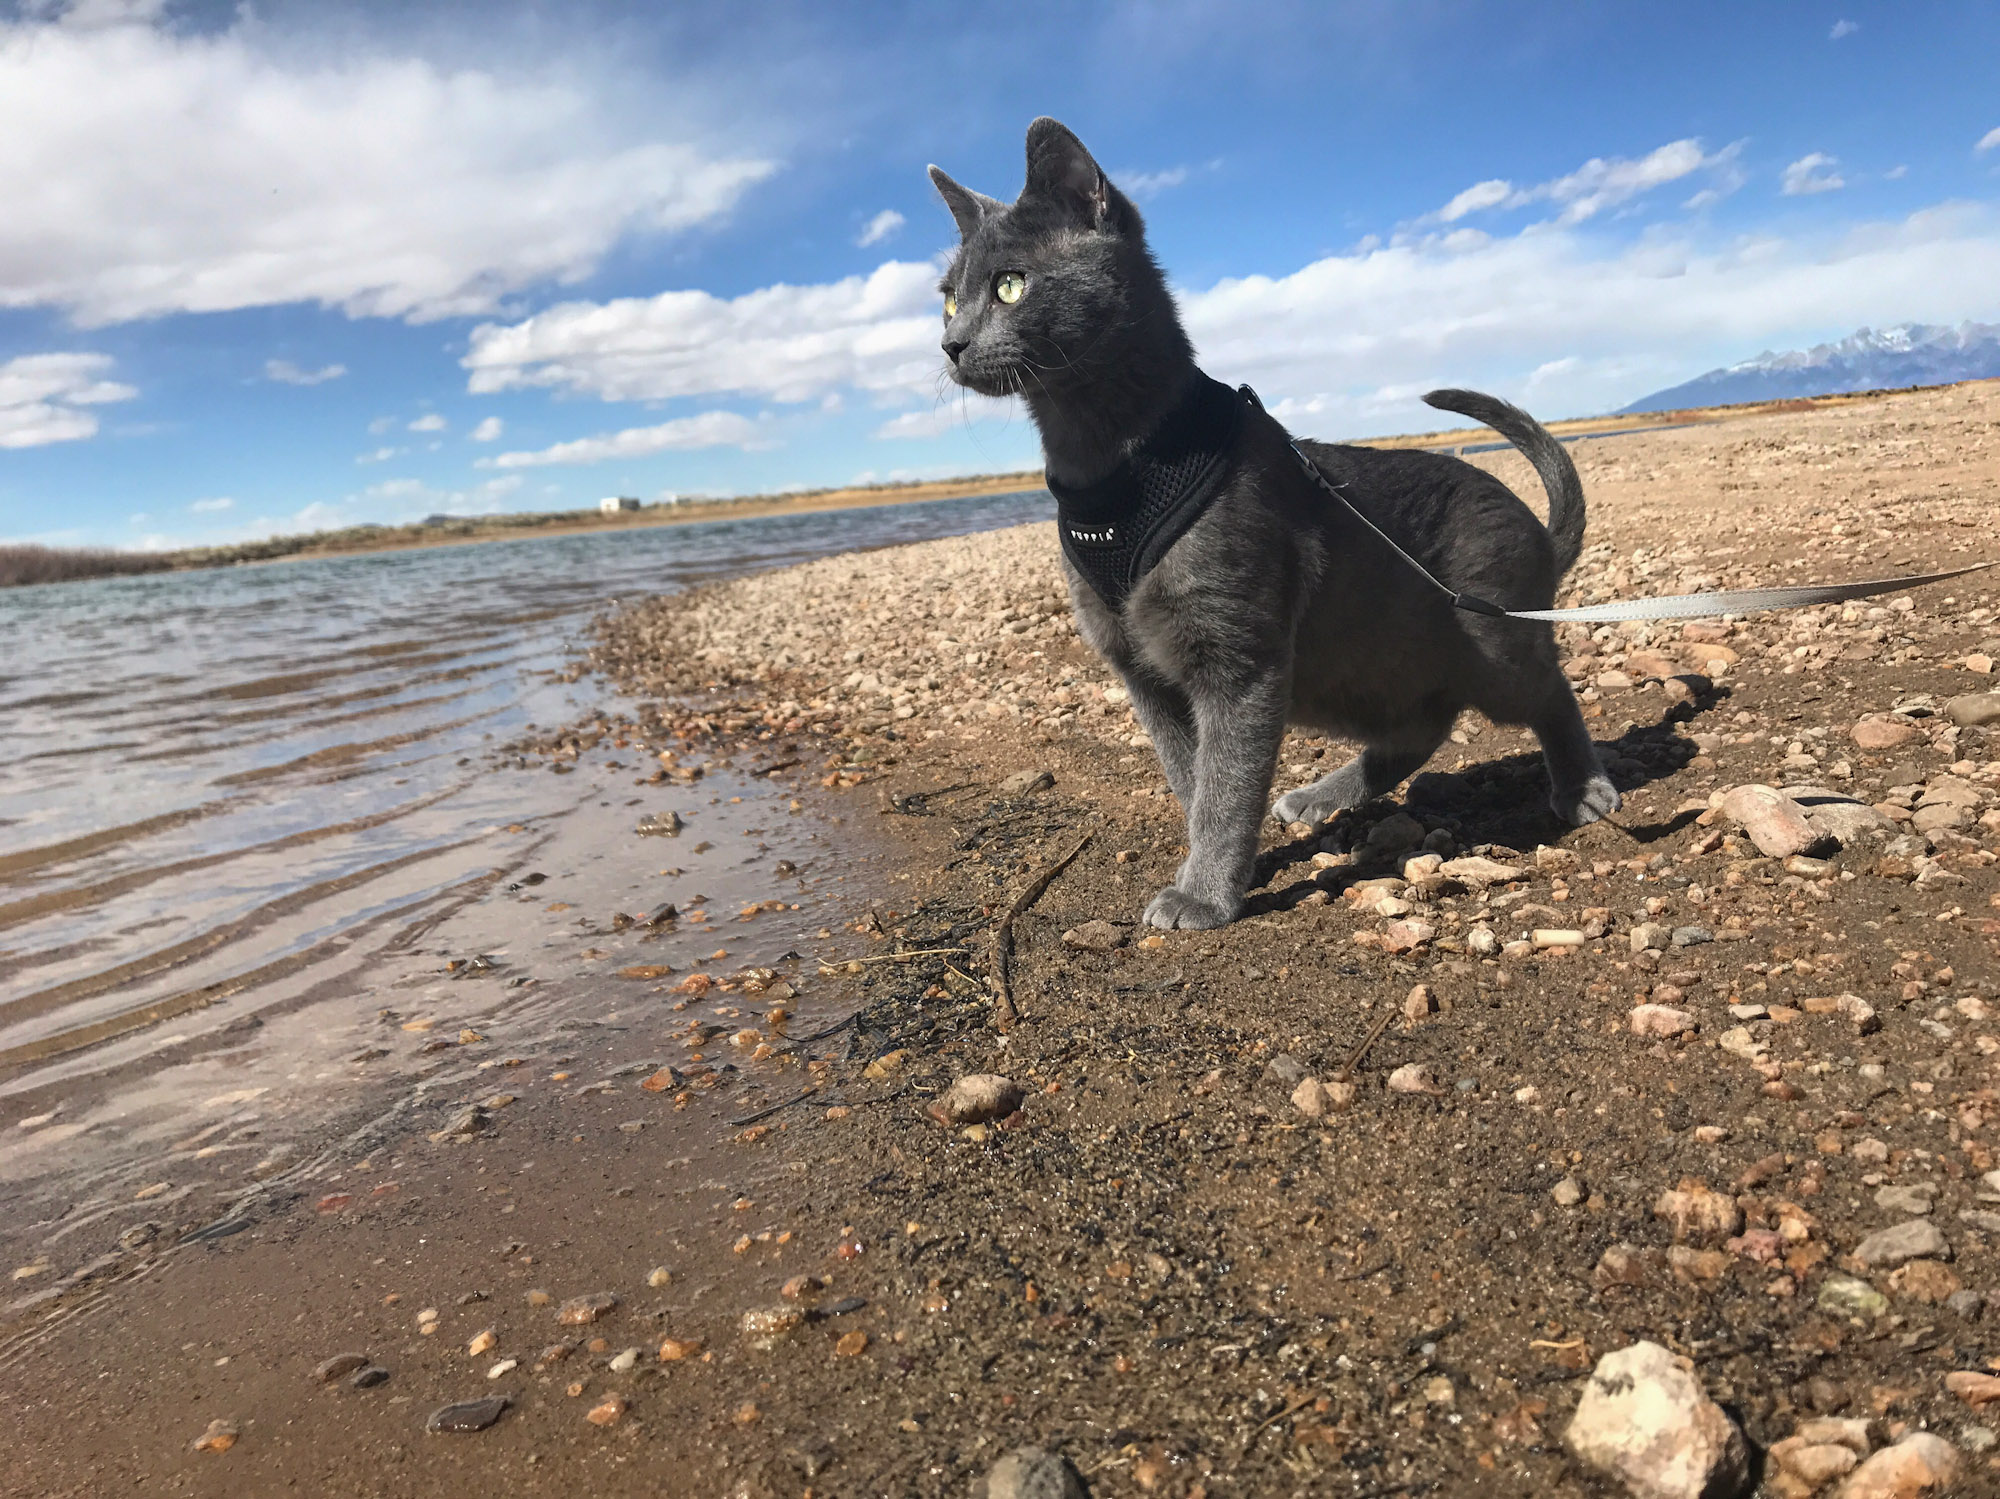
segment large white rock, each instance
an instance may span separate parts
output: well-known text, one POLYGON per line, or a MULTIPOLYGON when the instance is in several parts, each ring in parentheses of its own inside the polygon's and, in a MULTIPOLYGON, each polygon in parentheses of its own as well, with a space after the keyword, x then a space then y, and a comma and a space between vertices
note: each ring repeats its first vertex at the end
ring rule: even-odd
POLYGON ((1566 1444, 1582 1461, 1621 1480, 1638 1499, 1733 1499, 1749 1491, 1748 1447, 1736 1425, 1706 1394, 1687 1363, 1659 1345, 1642 1340, 1603 1357, 1596 1366, 1565 1435, 1566 1444))

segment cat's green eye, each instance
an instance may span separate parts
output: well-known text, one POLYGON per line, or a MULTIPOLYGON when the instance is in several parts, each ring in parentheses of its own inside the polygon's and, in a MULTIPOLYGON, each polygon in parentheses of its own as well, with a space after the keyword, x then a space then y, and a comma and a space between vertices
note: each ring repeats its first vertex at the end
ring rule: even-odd
POLYGON ((944 299, 944 313, 947 318, 955 318, 958 308, 958 304, 954 293, 946 292, 944 299))
POLYGON ((1000 275, 995 285, 995 295, 1001 303, 1010 304, 1018 302, 1026 288, 1025 276, 1018 272, 1010 271, 1000 275))

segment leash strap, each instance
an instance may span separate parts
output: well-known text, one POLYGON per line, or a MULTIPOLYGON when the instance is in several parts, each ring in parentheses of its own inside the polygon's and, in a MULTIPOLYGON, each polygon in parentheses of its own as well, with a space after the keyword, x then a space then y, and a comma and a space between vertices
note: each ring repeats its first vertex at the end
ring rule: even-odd
POLYGON ((1288 445, 1311 479, 1457 608, 1489 617, 1548 622, 1603 623, 1642 620, 1699 618, 1764 610, 1797 608, 1869 597, 1937 583, 1995 566, 1987 561, 1937 573, 1837 584, 1731 590, 1618 602, 1561 609, 1510 611, 1477 596, 1456 591, 1438 579, 1355 506, 1292 439, 1288 445))

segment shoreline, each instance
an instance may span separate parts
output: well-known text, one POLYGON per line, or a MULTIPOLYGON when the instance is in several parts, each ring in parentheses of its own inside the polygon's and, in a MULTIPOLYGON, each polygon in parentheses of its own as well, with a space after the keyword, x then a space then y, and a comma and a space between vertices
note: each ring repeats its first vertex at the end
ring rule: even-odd
MULTIPOLYGON (((820 560, 640 603, 601 622, 589 658, 628 701, 594 732, 550 734, 524 750, 622 788, 636 751, 740 758, 742 772, 849 823, 841 849, 882 851, 884 883, 802 987, 835 1028, 794 1061, 798 1081, 739 1109, 705 1090, 642 1091, 628 1064, 680 1065, 685 1011, 588 1024, 516 1076, 535 1082, 463 1142, 359 1142, 319 1181, 257 1227, 186 1250, 75 1327, 8 1324, 0 1358, 25 1429, 17 1462, 51 1494, 149 1481, 403 1494, 506 1483, 514 1493, 650 1493, 676 1464, 750 1499, 853 1492, 963 1496, 1006 1449, 1059 1451, 1104 1496, 1434 1492, 1579 1497, 1607 1492, 1559 1442, 1593 1362, 1643 1336, 1674 1348, 1764 1448, 1816 1415, 1862 1416, 1867 1446, 1929 1429, 1996 1482, 1988 1423, 1948 1388, 2000 1310, 2000 1219, 1982 1202, 2000 1096, 2000 730, 1956 723, 1943 705, 1993 686, 2000 599, 1990 581, 1710 628, 1565 629, 1563 654, 1628 808, 1612 823, 1569 831, 1548 819, 1532 741, 1471 717, 1408 791, 1321 830, 1267 830, 1261 890, 1222 932, 1148 933, 1133 922, 1180 857, 1182 818, 1110 672, 1074 639, 1047 524, 820 560), (1824 785, 1853 800, 1846 843, 1823 861, 1771 857, 1715 804, 1739 785, 1824 785), (1017 1026, 993 1028, 993 921, 1087 832, 1092 841, 1015 924, 1017 1026), (967 1073, 1005 1073, 1027 1096, 1007 1119, 939 1128, 925 1110, 967 1073), (355 1343, 394 1371, 381 1396, 314 1386, 312 1364, 355 1343), (426 1438, 426 1411, 500 1390, 513 1404, 490 1432, 426 1438), (560 1354, 554 1309, 531 1301, 615 1289, 622 1304, 560 1354), (1945 1247, 1899 1257, 1869 1249, 1871 1234, 1922 1219, 1945 1247), (700 1111, 727 1139, 680 1161, 672 1122, 700 1111), (1407 858, 1409 823, 1469 862, 1455 870, 1407 858), (185 1450, 212 1419, 241 1426, 227 1453, 185 1450)), ((1656 432, 1575 452, 1594 510, 1564 602, 1874 570, 2000 550, 2000 388, 1991 384, 1656 432)), ((739 1024, 777 1046, 774 1004, 725 993, 710 1059, 739 1024)), ((1278 790, 1315 773, 1343 747, 1294 735, 1283 748, 1278 790)), ((1517 454, 1472 459, 1535 494, 1517 454)), ((619 859, 679 859, 664 840, 619 859)))
MULTIPOLYGON (((452 525, 361 528, 396 535, 366 535, 336 542, 314 540, 325 533, 210 548, 185 548, 158 555, 166 559, 156 571, 186 571, 284 561, 317 559, 671 526, 1029 492, 1044 485, 1039 470, 877 486, 843 487, 791 495, 767 495, 653 506, 611 517, 583 510, 526 516, 511 522, 503 517, 466 517, 452 525)), ((1912 395, 1995 384, 1988 381, 1842 393, 1720 406, 1564 419, 1547 423, 1548 430, 1566 442, 1642 434, 1687 425, 1708 424, 1827 409, 1912 395)), ((1338 440, 1364 446, 1482 451, 1492 434, 1477 424, 1420 433, 1338 440)), ((127 568, 1 586, 34 586, 45 581, 76 581, 138 570, 127 568)))

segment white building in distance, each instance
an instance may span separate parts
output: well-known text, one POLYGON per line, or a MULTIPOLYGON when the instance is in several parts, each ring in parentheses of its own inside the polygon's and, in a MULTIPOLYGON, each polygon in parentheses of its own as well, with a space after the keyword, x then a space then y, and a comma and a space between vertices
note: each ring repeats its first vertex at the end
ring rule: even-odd
POLYGON ((627 511, 636 511, 640 509, 641 501, 635 497, 614 496, 601 499, 599 503, 600 512, 606 514, 615 514, 627 511))

